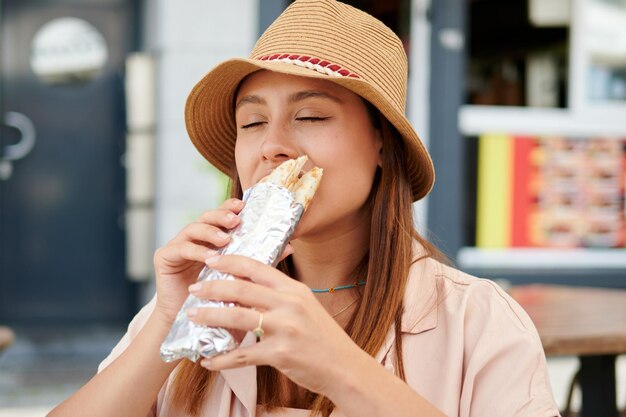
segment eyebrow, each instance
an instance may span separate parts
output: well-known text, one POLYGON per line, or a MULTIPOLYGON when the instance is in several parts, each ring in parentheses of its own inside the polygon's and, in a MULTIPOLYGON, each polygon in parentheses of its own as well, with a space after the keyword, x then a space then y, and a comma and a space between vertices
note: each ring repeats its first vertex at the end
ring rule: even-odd
POLYGON ((344 103, 341 99, 331 94, 317 90, 304 90, 306 91, 301 91, 293 94, 289 96, 288 101, 289 103, 293 103, 304 100, 310 98, 322 98, 331 100, 338 103, 344 103))
MULTIPOLYGON (((324 92, 316 90, 306 90, 291 94, 288 98, 288 103, 292 104, 297 102, 311 98, 319 98, 328 99, 338 103, 343 103, 343 100, 331 94, 324 92)), ((237 102, 235 107, 235 111, 245 104, 259 104, 263 105, 267 104, 266 100, 259 96, 255 95, 249 95, 243 97, 237 102)))
POLYGON ((254 95, 249 95, 242 98, 237 102, 235 107, 235 111, 239 109, 242 105, 247 104, 266 104, 266 101, 262 98, 258 96, 254 95))

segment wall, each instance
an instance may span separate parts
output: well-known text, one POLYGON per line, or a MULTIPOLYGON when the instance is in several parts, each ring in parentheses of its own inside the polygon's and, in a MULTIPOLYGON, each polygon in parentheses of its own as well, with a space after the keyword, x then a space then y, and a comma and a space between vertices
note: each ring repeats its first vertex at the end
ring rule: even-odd
MULTIPOLYGON (((157 66, 157 130, 156 163, 156 229, 155 248, 164 245, 185 225, 193 221, 204 211, 220 204, 225 195, 225 178, 202 158, 190 142, 184 126, 184 107, 186 98, 193 85, 216 64, 228 58, 248 55, 258 35, 258 0, 187 0, 183 3, 167 0, 145 1, 144 20, 143 49, 155 55, 157 66)), ((148 284, 144 292, 148 298, 153 293, 153 284, 148 284)))

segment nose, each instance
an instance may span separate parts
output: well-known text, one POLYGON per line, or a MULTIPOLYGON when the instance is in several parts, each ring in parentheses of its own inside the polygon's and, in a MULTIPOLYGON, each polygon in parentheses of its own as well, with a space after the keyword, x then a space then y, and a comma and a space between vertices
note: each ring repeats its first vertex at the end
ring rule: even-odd
POLYGON ((289 129, 279 125, 272 125, 266 132, 266 137, 261 146, 261 155, 263 160, 273 163, 279 163, 289 159, 293 159, 299 157, 299 151, 289 129))

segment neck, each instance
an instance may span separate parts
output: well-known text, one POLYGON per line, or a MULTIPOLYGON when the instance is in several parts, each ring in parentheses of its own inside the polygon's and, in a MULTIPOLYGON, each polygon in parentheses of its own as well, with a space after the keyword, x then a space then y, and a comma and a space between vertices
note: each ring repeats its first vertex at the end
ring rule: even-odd
POLYGON ((293 261, 295 278, 311 288, 325 288, 353 284, 359 277, 352 276, 355 269, 369 249, 369 237, 370 233, 369 224, 362 222, 353 227, 338 231, 336 229, 332 235, 301 238, 290 242, 294 248, 293 261))

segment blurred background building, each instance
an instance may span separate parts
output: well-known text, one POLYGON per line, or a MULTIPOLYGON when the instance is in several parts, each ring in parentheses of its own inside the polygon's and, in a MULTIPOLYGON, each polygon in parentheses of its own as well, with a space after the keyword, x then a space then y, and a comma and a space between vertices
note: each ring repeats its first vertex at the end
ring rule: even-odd
MULTIPOLYGON (((186 135, 183 114, 186 97, 194 83, 216 63, 233 56, 246 56, 262 32, 288 4, 289 0, 0 0, 0 325, 10 325, 18 335, 16 343, 0 355, 0 415, 21 415, 17 407, 35 404, 47 409, 85 381, 122 332, 129 319, 153 293, 152 253, 205 210, 215 207, 227 196, 227 179, 198 155, 186 135)), ((626 288, 625 210, 626 148, 626 0, 356 0, 348 2, 380 18, 401 37, 410 60, 408 115, 431 152, 437 171, 436 187, 428 199, 415 205, 417 227, 448 254, 458 267, 470 273, 515 284, 535 282, 626 288)), ((563 398, 572 366, 566 364, 554 377, 556 395, 563 398)))

